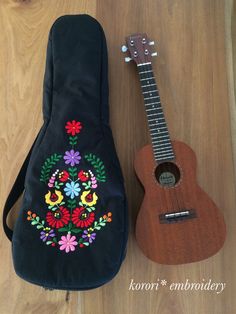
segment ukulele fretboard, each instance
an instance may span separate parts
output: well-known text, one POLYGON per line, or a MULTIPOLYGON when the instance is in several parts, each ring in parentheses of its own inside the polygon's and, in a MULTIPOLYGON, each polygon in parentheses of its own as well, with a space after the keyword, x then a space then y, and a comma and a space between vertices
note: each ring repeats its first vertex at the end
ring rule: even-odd
POLYGON ((175 157, 168 130, 166 122, 162 108, 159 94, 154 75, 152 68, 151 63, 145 63, 147 64, 138 65, 138 69, 144 100, 147 117, 154 155, 155 160, 158 162, 166 161, 175 159, 175 157))

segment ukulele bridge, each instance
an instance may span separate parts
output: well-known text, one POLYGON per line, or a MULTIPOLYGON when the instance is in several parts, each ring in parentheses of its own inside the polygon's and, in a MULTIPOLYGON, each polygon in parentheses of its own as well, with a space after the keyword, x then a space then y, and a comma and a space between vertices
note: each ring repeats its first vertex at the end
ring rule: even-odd
POLYGON ((165 224, 172 223, 176 223, 181 221, 190 219, 195 218, 197 217, 196 213, 194 209, 190 209, 188 210, 184 210, 176 212, 171 212, 164 214, 160 214, 159 217, 160 223, 165 224))

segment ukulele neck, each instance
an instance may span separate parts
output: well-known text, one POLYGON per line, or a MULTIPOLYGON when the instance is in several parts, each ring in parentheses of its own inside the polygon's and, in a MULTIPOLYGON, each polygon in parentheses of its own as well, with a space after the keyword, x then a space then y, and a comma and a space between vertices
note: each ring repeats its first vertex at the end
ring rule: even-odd
POLYGON ((173 149, 169 134, 166 121, 164 115, 157 86, 152 68, 151 62, 147 62, 149 63, 139 64, 138 67, 139 76, 144 100, 148 123, 152 144, 153 152, 155 160, 158 163, 166 161, 171 161, 175 159, 175 155, 173 149))

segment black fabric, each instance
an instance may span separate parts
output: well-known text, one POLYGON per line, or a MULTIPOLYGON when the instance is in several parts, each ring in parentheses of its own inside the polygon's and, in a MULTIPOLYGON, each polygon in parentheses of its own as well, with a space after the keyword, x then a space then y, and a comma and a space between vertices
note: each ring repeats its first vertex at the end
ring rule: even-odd
POLYGON ((105 38, 102 28, 96 20, 87 15, 62 16, 52 26, 49 37, 44 85, 43 106, 44 123, 34 144, 22 168, 5 205, 3 221, 5 232, 10 240, 12 236, 12 248, 14 267, 17 274, 29 282, 53 289, 74 290, 81 290, 95 288, 105 283, 114 277, 118 271, 125 256, 128 227, 126 200, 121 170, 115 149, 108 119, 108 98, 107 53, 105 38), (13 232, 6 225, 7 214, 24 189, 22 205, 13 232), (74 235, 77 243, 73 245, 75 250, 70 247, 69 252, 62 248, 60 237, 69 234, 69 242, 74 235), (72 193, 67 195, 65 191, 67 182, 71 190, 72 181, 79 183, 80 190, 79 195, 72 198, 72 193), (70 153, 72 149, 80 154, 79 163, 74 165, 70 158, 70 164, 66 164, 66 151, 70 153), (82 129, 76 134, 68 133, 68 122, 73 123, 81 122, 82 129), (51 177, 56 171, 55 180, 62 185, 58 188, 49 186, 51 177), (56 203, 60 197, 54 191, 61 192, 64 204, 56 203), (52 229, 56 236, 48 236, 47 227, 52 229), (81 209, 83 214, 79 220, 75 220, 81 209), (71 209, 67 206, 75 200, 76 204, 71 209), (94 229, 96 220, 101 228, 94 229), (66 172, 69 177, 67 181, 61 182, 66 178, 66 172), (83 183, 91 185, 86 189, 83 183), (82 200, 82 194, 89 191, 82 200), (91 180, 94 175, 98 182, 91 180), (85 220, 88 225, 81 227, 85 220), (35 220, 39 217, 40 224, 35 220), (66 220, 70 216, 70 223, 66 220), (42 177, 43 166, 45 171, 42 177), (56 242, 51 241, 54 237, 56 242), (72 145, 75 139, 76 144, 72 145), (96 204, 91 206, 92 202, 96 204))

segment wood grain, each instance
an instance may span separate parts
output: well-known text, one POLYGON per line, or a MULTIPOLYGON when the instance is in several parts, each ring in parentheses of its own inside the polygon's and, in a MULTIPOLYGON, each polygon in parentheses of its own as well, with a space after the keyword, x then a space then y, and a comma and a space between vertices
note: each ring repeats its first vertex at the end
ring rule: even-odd
POLYGON ((0 113, 0 160, 1 164, 0 177, 0 201, 2 206, 22 162, 42 123, 41 107, 42 99, 42 87, 47 39, 50 26, 57 17, 66 14, 87 13, 97 18, 103 26, 107 37, 109 53, 110 105, 111 124, 126 183, 126 189, 129 201, 130 223, 130 233, 127 257, 118 275, 114 280, 103 287, 92 291, 70 293, 54 291, 47 291, 24 282, 15 275, 11 259, 11 247, 1 230, 0 241, 1 248, 0 287, 0 313, 93 313, 116 314, 120 313, 203 314, 236 314, 236 301, 234 296, 236 287, 235 217, 236 219, 235 178, 233 170, 233 158, 232 139, 235 146, 235 134, 231 133, 230 121, 235 121, 235 108, 232 90, 234 74, 230 69, 234 66, 235 46, 230 42, 235 36, 235 32, 231 35, 231 18, 235 16, 232 1, 212 0, 169 0, 165 1, 157 0, 102 1, 44 0, 19 1, 15 0, 1 0, 0 5, 0 96, 1 102, 0 113), (133 164, 135 152, 145 144, 149 142, 143 105, 135 65, 124 63, 120 47, 127 35, 135 32, 145 32, 158 43, 159 58, 154 61, 154 69, 171 135, 175 138, 184 141, 193 148, 196 153, 198 162, 198 180, 201 186, 222 210, 225 216, 228 232, 226 243, 220 252, 208 260, 183 266, 162 266, 148 260, 140 251, 134 239, 134 224, 143 195, 142 189, 134 173, 133 164), (136 282, 153 282, 165 278, 168 282, 189 280, 193 282, 211 279, 216 282, 226 282, 226 289, 220 294, 204 291, 169 291, 167 286, 155 291, 128 291, 131 278, 136 282))
POLYGON ((190 263, 203 260, 215 254, 222 248, 226 235, 226 229, 223 215, 214 203, 204 191, 199 186, 196 179, 196 157, 192 149, 184 143, 179 141, 172 141, 172 146, 175 153, 175 159, 173 163, 160 163, 157 167, 153 154, 153 150, 151 145, 146 145, 136 154, 134 164, 136 173, 145 190, 145 195, 136 221, 135 232, 137 242, 143 253, 154 262, 167 265, 173 265, 190 263), (161 223, 159 219, 159 215, 164 215, 168 213, 187 210, 192 210, 194 214, 192 218, 173 223, 161 223), (179 180, 177 181, 175 186, 167 187, 162 186, 158 181, 159 176, 158 171, 168 171, 175 174, 175 178, 177 178, 177 171, 171 172, 175 164, 180 172, 179 180))

